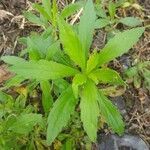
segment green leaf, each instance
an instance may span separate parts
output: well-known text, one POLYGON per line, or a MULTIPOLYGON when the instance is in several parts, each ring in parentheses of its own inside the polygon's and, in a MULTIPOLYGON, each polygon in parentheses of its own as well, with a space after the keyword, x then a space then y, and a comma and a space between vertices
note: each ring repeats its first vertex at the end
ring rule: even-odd
MULTIPOLYGON (((143 72, 144 82, 145 87, 150 91, 150 69, 146 68, 148 69, 144 68, 143 72)), ((150 65, 150 64, 149 63, 149 65, 150 65)))
POLYGON ((125 71, 125 76, 126 74, 129 78, 134 76, 138 74, 138 70, 137 66, 133 66, 135 67, 132 67, 125 71))
POLYGON ((134 27, 139 26, 137 25, 142 25, 142 21, 137 18, 133 17, 124 17, 126 18, 122 18, 118 21, 121 23, 127 26, 134 27))
POLYGON ((111 19, 114 19, 116 11, 116 6, 114 2, 110 1, 108 7, 109 12, 111 19))
POLYGON ((53 59, 55 61, 62 64, 67 66, 74 67, 74 63, 67 54, 65 54, 61 49, 57 49, 59 50, 54 54, 53 59))
POLYGON ((42 116, 41 114, 37 114, 31 113, 29 114, 21 114, 18 118, 17 116, 17 120, 13 123, 9 129, 10 130, 11 130, 16 133, 23 134, 27 134, 32 131, 34 126, 38 124, 42 123, 42 116))
POLYGON ((25 79, 22 77, 17 75, 15 76, 10 79, 6 81, 4 87, 8 89, 9 88, 13 86, 19 86, 21 82, 23 82, 25 79))
POLYGON ((115 106, 110 102, 111 101, 106 98, 108 97, 106 97, 100 92, 99 91, 99 96, 98 100, 100 109, 100 112, 102 116, 105 120, 108 125, 112 128, 114 132, 119 133, 117 134, 122 135, 124 131, 124 123, 122 119, 122 117, 119 112, 116 106, 115 106))
POLYGON ((107 17, 105 10, 106 9, 103 9, 101 5, 97 4, 99 5, 96 5, 96 13, 99 17, 104 18, 106 19, 107 17))
POLYGON ((65 80, 63 79, 55 79, 57 80, 53 80, 53 84, 56 86, 56 90, 55 91, 57 92, 56 95, 59 95, 68 88, 70 84, 65 80))
POLYGON ((70 116, 73 112, 75 108, 76 103, 77 105, 77 100, 75 99, 73 94, 72 89, 70 86, 69 88, 64 91, 56 101, 49 115, 48 120, 47 137, 47 141, 48 145, 50 145, 61 131, 64 126, 66 126, 69 120, 70 116))
POLYGON ((62 146, 61 150, 73 150, 75 146, 75 142, 73 138, 68 138, 62 146))
POLYGON ((41 57, 46 54, 48 49, 53 43, 52 37, 49 35, 49 36, 34 34, 36 35, 30 35, 32 36, 28 37, 27 41, 27 45, 29 50, 29 52, 34 50, 38 52, 40 54, 40 58, 41 57))
POLYGON ((72 86, 73 92, 75 96, 75 98, 78 98, 78 90, 79 86, 83 85, 85 83, 87 79, 87 78, 85 75, 81 74, 76 74, 74 78, 73 77, 72 86))
POLYGON ((32 13, 30 12, 25 12, 24 15, 29 21, 40 26, 45 26, 46 25, 44 21, 43 21, 38 17, 32 13))
POLYGON ((89 49, 92 43, 93 34, 95 26, 96 14, 94 8, 94 6, 92 0, 88 0, 86 4, 84 9, 83 14, 81 17, 78 30, 79 30, 79 38, 82 44, 83 50, 85 54, 85 55, 87 59, 89 49))
POLYGON ((144 31, 144 28, 140 27, 141 28, 136 28, 124 31, 124 32, 116 34, 116 36, 114 38, 110 39, 108 43, 106 45, 100 52, 98 55, 99 55, 99 61, 98 66, 102 66, 100 65, 107 63, 117 57, 120 56, 125 53, 128 52, 129 49, 132 48, 133 45, 137 42, 144 31))
POLYGON ((89 76, 89 77, 93 78, 93 75, 95 80, 95 78, 101 83, 107 84, 106 83, 112 84, 116 84, 123 85, 125 84, 121 77, 120 76, 117 72, 111 69, 107 68, 100 68, 102 69, 97 69, 97 70, 92 72, 89 76))
POLYGON ((37 34, 36 36, 32 36, 27 38, 27 49, 26 49, 29 54, 29 59, 32 60, 40 60, 38 59, 42 58, 42 54, 43 54, 39 48, 37 43, 43 43, 40 41, 42 41, 40 37, 39 39, 37 34))
POLYGON ((42 4, 45 10, 50 17, 51 17, 51 4, 50 0, 42 0, 42 4))
POLYGON ((57 54, 60 50, 60 43, 58 41, 52 44, 52 45, 47 48, 46 59, 49 60, 53 60, 54 56, 57 55, 57 54))
POLYGON ((49 113, 51 106, 52 108, 53 100, 51 93, 51 86, 49 81, 42 81, 41 80, 40 85, 42 92, 42 105, 46 114, 48 111, 49 113))
POLYGON ((9 100, 13 100, 13 98, 9 95, 1 91, 0 92, 0 102, 4 102, 5 103, 9 100))
POLYGON ((14 108, 17 110, 18 109, 24 109, 25 107, 27 98, 27 94, 20 94, 15 100, 14 104, 14 108))
POLYGON ((93 54, 91 54, 87 62, 87 70, 86 68, 87 73, 89 73, 94 69, 95 69, 99 61, 99 56, 97 52, 97 51, 94 50, 93 54))
POLYGON ((99 111, 97 100, 97 89, 93 81, 89 80, 88 80, 86 84, 84 86, 82 90, 83 90, 81 96, 80 108, 81 110, 81 121, 83 122, 83 126, 85 130, 91 141, 95 142, 96 141, 97 133, 97 127, 99 111))
POLYGON ((51 21, 51 16, 45 11, 44 7, 43 7, 40 5, 36 3, 33 5, 33 8, 40 12, 40 13, 45 19, 49 21, 50 19, 51 21))
POLYGON ((6 63, 12 65, 21 63, 25 63, 27 61, 24 59, 19 57, 13 56, 3 56, 5 57, 1 57, 0 59, 4 61, 6 63))
POLYGON ((110 21, 107 19, 97 19, 95 23, 95 29, 103 28, 104 27, 110 24, 110 21))
POLYGON ((64 19, 59 18, 58 21, 60 33, 60 39, 64 47, 64 49, 66 53, 67 54, 68 54, 73 61, 82 68, 86 67, 85 66, 85 57, 84 53, 82 49, 82 46, 77 34, 73 31, 72 27, 63 20, 64 19))
POLYGON ((78 1, 80 2, 72 3, 68 5, 62 10, 61 15, 63 18, 66 18, 70 16, 82 7, 84 6, 84 2, 80 1, 78 1))
POLYGON ((52 23, 53 27, 56 27, 57 23, 57 19, 58 11, 57 1, 55 0, 54 0, 52 2, 52 23))
POLYGON ((29 60, 36 60, 34 61, 40 60, 43 56, 39 54, 39 52, 37 50, 33 49, 27 49, 27 52, 29 52, 29 60))
POLYGON ((72 76, 79 72, 78 71, 70 67, 57 63, 53 61, 42 60, 36 61, 22 61, 22 60, 20 57, 21 61, 14 62, 14 58, 18 59, 18 57, 13 56, 5 56, 1 58, 1 59, 7 63, 14 65, 9 68, 12 72, 13 72, 25 78, 26 79, 31 79, 44 80, 55 79, 72 76))

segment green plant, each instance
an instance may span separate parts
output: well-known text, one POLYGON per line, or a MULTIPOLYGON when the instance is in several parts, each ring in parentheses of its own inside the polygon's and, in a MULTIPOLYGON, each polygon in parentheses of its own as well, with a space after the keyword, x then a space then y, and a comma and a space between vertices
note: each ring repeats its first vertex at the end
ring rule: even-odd
MULTIPOLYGON (((71 114, 76 110, 75 107, 79 105, 80 110, 81 114, 81 120, 83 124, 84 129, 91 141, 96 142, 97 132, 98 116, 102 117, 105 121, 114 131, 120 135, 124 132, 124 124, 121 116, 119 112, 115 106, 108 99, 104 94, 96 85, 103 83, 103 84, 118 85, 125 85, 123 81, 117 72, 109 68, 105 65, 110 61, 128 51, 138 40, 144 31, 144 27, 136 28, 119 33, 107 43, 105 47, 99 52, 95 51, 91 54, 89 54, 90 47, 92 42, 93 33, 95 28, 96 15, 92 1, 88 0, 85 6, 84 11, 76 30, 75 30, 67 23, 64 20, 61 16, 57 16, 57 20, 59 32, 60 41, 63 47, 63 52, 72 60, 69 65, 65 64, 60 61, 40 59, 31 60, 27 61, 21 58, 13 56, 7 56, 0 58, 11 66, 8 68, 17 75, 26 79, 35 80, 44 83, 42 82, 51 83, 48 81, 59 83, 61 80, 61 84, 58 85, 59 89, 61 89, 61 93, 56 100, 52 107, 46 110, 50 110, 47 122, 48 123, 47 134, 47 143, 50 145, 58 135, 61 131, 63 127, 67 125, 71 114), (63 86, 63 88, 59 87, 63 86)), ((49 99, 46 96, 44 103, 45 107, 51 103, 49 99)), ((46 90, 50 85, 42 87, 46 90)), ((50 92, 46 92, 47 94, 50 92)))
POLYGON ((24 148, 35 149, 36 145, 40 148, 44 147, 44 143, 41 139, 39 135, 42 135, 45 129, 45 120, 43 119, 41 114, 36 114, 36 109, 31 105, 26 106, 26 100, 27 102, 26 96, 22 94, 16 97, 16 99, 9 95, 0 91, 0 149, 6 149, 4 150, 15 149, 20 149, 24 148))
POLYGON ((128 78, 132 79, 135 87, 138 88, 140 88, 142 84, 143 79, 144 80, 143 85, 144 86, 150 91, 150 61, 146 61, 142 62, 139 62, 132 67, 125 71, 125 75, 126 74, 128 78))
MULTIPOLYGON (((60 48, 60 42, 55 40, 53 38, 51 30, 48 29, 43 32, 44 33, 39 34, 35 33, 32 34, 28 37, 21 38, 20 41, 26 45, 26 48, 21 52, 20 56, 25 56, 23 55, 28 54, 30 62, 31 61, 37 61, 41 59, 50 60, 51 60, 70 66, 72 66, 72 63, 67 55, 62 52, 60 48)), ((33 89, 35 89, 39 86, 41 87, 42 95, 42 102, 45 113, 49 110, 53 103, 53 99, 51 94, 52 86, 56 86, 57 91, 55 90, 56 95, 57 95, 63 91, 58 89, 59 85, 60 85, 62 89, 62 86, 66 87, 67 83, 62 79, 59 79, 52 82, 52 84, 47 80, 36 80, 36 82, 33 78, 29 83, 32 89, 32 90, 28 91, 31 93, 33 89)), ((5 90, 13 86, 20 86, 22 82, 23 84, 25 79, 25 78, 19 75, 16 75, 6 82, 3 89, 5 89, 5 90)))
POLYGON ((42 28, 46 29, 50 27, 54 33, 55 36, 56 34, 57 26, 57 22, 56 19, 58 14, 60 13, 60 14, 63 18, 67 18, 73 14, 82 7, 84 6, 84 2, 80 1, 72 4, 72 3, 68 5, 59 12, 56 0, 53 0, 52 2, 49 0, 42 0, 42 4, 40 4, 36 3, 32 5, 33 9, 37 11, 39 14, 39 16, 30 11, 24 13, 25 16, 29 21, 34 23, 38 25, 44 27, 42 28))
POLYGON ((131 27, 135 27, 141 25, 142 25, 142 20, 138 19, 140 18, 130 17, 123 17, 125 18, 118 17, 116 13, 118 8, 123 6, 125 3, 125 1, 123 0, 122 0, 115 2, 109 1, 107 8, 107 10, 105 10, 101 3, 98 3, 96 6, 96 10, 98 18, 95 23, 95 28, 103 28, 107 26, 108 29, 111 30, 113 29, 114 30, 117 24, 120 23, 126 26, 131 27))

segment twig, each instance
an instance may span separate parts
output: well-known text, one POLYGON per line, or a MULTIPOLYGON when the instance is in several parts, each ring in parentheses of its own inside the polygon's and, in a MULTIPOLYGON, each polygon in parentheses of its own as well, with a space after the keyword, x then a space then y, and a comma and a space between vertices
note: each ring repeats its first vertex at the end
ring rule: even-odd
POLYGON ((71 25, 73 25, 80 16, 83 10, 83 8, 80 9, 80 10, 76 15, 71 22, 71 25))

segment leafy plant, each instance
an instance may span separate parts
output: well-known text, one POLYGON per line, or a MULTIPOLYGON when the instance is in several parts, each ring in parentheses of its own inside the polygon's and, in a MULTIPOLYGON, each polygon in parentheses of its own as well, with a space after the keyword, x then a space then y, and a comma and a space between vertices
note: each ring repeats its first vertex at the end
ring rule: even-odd
POLYGON ((135 87, 138 88, 140 88, 142 84, 143 79, 145 81, 143 82, 145 87, 150 91, 150 61, 143 61, 145 62, 140 62, 136 64, 134 64, 136 65, 132 67, 125 71, 125 75, 126 74, 128 78, 132 79, 135 87))
MULTIPOLYGON (((31 34, 31 36, 25 38, 25 37, 19 40, 27 46, 21 53, 20 56, 25 56, 23 55, 28 54, 30 62, 31 61, 37 61, 42 59, 47 60, 53 60, 56 62, 60 62, 68 66, 72 66, 70 59, 61 51, 60 46, 60 42, 55 40, 53 38, 51 30, 49 30, 49 28, 40 34, 31 34)), ((42 95, 42 102, 45 113, 47 113, 51 107, 53 103, 53 99, 51 93, 53 86, 57 86, 56 87, 60 84, 63 84, 66 88, 66 84, 65 81, 59 79, 56 81, 53 80, 52 85, 50 81, 49 83, 49 78, 43 80, 42 78, 40 79, 38 78, 35 82, 35 78, 30 80, 30 83, 28 83, 32 88, 33 89, 29 91, 31 91, 39 86, 41 87, 42 95)), ((4 88, 5 89, 7 89, 13 86, 20 86, 20 85, 26 78, 22 77, 24 76, 16 75, 5 83, 4 88)), ((17 64, 17 60, 16 57, 12 58, 17 64)), ((18 61, 23 60, 24 62, 24 60, 18 57, 18 61)), ((33 63, 33 68, 39 66, 34 66, 35 64, 33 63)), ((58 92, 58 90, 57 88, 58 95, 62 91, 58 92)), ((52 62, 51 66, 53 66, 53 63, 55 62, 52 62)), ((56 93, 56 89, 54 92, 56 93)))
POLYGON ((96 21, 95 26, 95 28, 103 28, 107 26, 107 27, 111 28, 115 27, 118 23, 120 23, 126 26, 130 27, 134 27, 142 25, 142 20, 138 19, 140 18, 132 17, 127 17, 121 18, 117 16, 116 12, 119 7, 124 5, 125 2, 123 1, 119 1, 115 3, 111 1, 109 1, 107 8, 107 10, 104 9, 102 5, 103 4, 97 4, 96 6, 96 10, 98 18, 96 21))
POLYGON ((11 96, 7 94, 0 91, 0 148, 3 149, 21 149, 25 147, 27 148, 34 149, 37 145, 42 148, 44 145, 43 141, 39 138, 39 136, 44 130, 45 126, 44 122, 46 121, 42 118, 42 115, 36 113, 36 109, 33 106, 29 105, 26 108, 26 99, 24 95, 20 95, 15 99, 11 96))
POLYGON ((34 23, 38 25, 44 27, 42 28, 46 29, 50 26, 51 27, 53 32, 56 34, 57 25, 57 21, 56 19, 58 14, 60 13, 63 18, 67 18, 73 14, 82 7, 84 6, 84 2, 80 1, 72 4, 72 3, 68 5, 60 12, 59 12, 56 0, 53 0, 52 2, 49 0, 42 0, 42 4, 36 3, 32 5, 34 10, 36 10, 39 14, 39 16, 35 15, 33 12, 29 11, 24 13, 25 16, 29 21, 34 23))
MULTIPOLYGON (((122 54, 127 52, 138 40, 144 31, 143 27, 136 28, 119 33, 107 43, 105 47, 99 52, 95 50, 92 54, 89 54, 90 47, 92 43, 92 39, 95 26, 96 15, 92 1, 88 0, 84 8, 84 11, 76 30, 74 30, 72 26, 65 22, 61 16, 57 16, 57 21, 59 32, 60 41, 63 47, 63 52, 69 57, 71 61, 70 65, 66 65, 60 61, 51 60, 47 60, 42 58, 28 61, 14 56, 7 56, 0 58, 11 66, 8 68, 13 72, 25 79, 35 80, 47 84, 49 80, 55 83, 59 83, 63 80, 63 84, 58 85, 59 89, 63 85, 62 91, 60 95, 56 100, 51 109, 48 118, 47 122, 48 126, 47 131, 47 143, 50 145, 58 135, 61 131, 63 127, 67 125, 70 117, 76 109, 75 110, 76 106, 79 106, 81 114, 81 119, 85 131, 92 142, 96 142, 98 123, 98 116, 102 117, 105 121, 114 131, 120 135, 124 133, 124 124, 121 116, 118 110, 104 94, 96 85, 103 83, 113 85, 125 85, 119 74, 115 71, 107 67, 106 64, 117 57, 121 56, 122 54)), ((42 86, 43 89, 50 89, 49 85, 47 86, 42 86)), ((45 108, 47 110, 47 102, 44 102, 45 108)), ((44 99, 50 103, 50 99, 46 98, 44 99)), ((49 92, 44 92, 47 94, 49 92)))

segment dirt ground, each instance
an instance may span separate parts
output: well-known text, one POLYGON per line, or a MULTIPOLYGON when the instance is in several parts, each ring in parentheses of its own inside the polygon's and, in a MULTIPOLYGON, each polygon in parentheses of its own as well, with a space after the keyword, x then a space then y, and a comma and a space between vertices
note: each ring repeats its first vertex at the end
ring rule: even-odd
MULTIPOLYGON (((12 55, 16 54, 21 51, 23 47, 18 41, 19 37, 26 36, 32 31, 36 31, 40 32, 41 30, 40 28, 26 21, 22 14, 24 10, 30 9, 31 5, 31 1, 25 0, 0 0, 0 56, 7 55, 12 55)), ((142 86, 136 89, 131 82, 125 93, 121 96, 125 104, 125 109, 127 113, 124 116, 126 123, 126 132, 139 135, 145 141, 150 145, 150 95, 149 91, 142 86)), ((149 30, 146 30, 143 36, 140 40, 129 53, 123 56, 117 60, 112 62, 111 66, 120 72, 123 72, 125 66, 130 67, 138 57, 142 61, 146 60, 150 60, 150 34, 149 30)), ((144 9, 142 12, 137 10, 129 9, 125 13, 130 15, 137 16, 143 19, 145 24, 149 24, 150 6, 150 0, 138 0, 138 1, 144 9)), ((103 31, 98 31, 95 36, 95 41, 94 39, 93 45, 99 48, 103 47, 106 41, 106 33, 103 31)), ((5 71, 4 66, 0 65, 0 72, 4 72, 0 77, 0 83, 7 79, 6 76, 9 77, 9 73, 5 71)))

